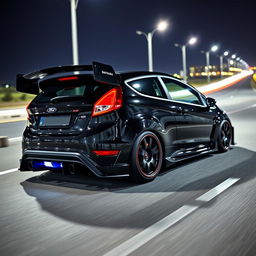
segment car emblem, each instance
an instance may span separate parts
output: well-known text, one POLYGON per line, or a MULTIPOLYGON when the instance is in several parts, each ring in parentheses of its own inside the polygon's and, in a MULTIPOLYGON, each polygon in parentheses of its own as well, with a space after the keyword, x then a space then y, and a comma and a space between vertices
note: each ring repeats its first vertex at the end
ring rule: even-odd
POLYGON ((48 107, 46 111, 49 113, 52 113, 57 112, 57 108, 53 107, 49 107, 49 109, 48 107))

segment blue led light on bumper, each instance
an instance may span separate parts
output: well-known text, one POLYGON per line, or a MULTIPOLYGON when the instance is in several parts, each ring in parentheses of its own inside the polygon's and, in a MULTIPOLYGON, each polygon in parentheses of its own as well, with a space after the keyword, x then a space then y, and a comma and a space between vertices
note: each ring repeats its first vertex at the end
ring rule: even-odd
POLYGON ((63 164, 62 162, 48 161, 33 161, 32 164, 33 169, 39 170, 56 169, 63 169, 63 164))

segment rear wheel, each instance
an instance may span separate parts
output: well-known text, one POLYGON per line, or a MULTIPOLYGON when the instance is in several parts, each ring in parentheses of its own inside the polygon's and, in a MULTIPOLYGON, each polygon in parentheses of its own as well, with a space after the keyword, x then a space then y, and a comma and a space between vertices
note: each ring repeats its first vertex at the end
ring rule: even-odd
POLYGON ((230 122, 226 120, 223 120, 219 128, 218 139, 218 151, 220 152, 224 152, 228 151, 229 148, 232 140, 232 128, 230 122))
POLYGON ((158 137, 152 132, 146 131, 141 134, 136 140, 133 147, 131 158, 131 168, 130 173, 133 179, 137 182, 144 182, 151 181, 157 176, 161 169, 163 161, 163 151, 161 143, 158 137))

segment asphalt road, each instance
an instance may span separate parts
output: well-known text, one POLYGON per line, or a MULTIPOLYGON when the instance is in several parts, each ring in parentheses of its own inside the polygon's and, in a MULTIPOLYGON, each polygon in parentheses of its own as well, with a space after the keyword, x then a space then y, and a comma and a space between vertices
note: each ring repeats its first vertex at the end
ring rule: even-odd
MULTIPOLYGON (((168 255, 188 256, 213 255, 238 256, 243 255, 256 256, 256 159, 256 94, 250 85, 250 77, 233 86, 213 95, 219 104, 228 112, 235 127, 237 145, 225 154, 213 154, 181 163, 163 173, 153 182, 141 185, 134 185, 127 179, 102 179, 91 177, 63 177, 46 172, 34 173, 23 173, 13 170, 9 174, 4 171, 17 168, 20 155, 20 142, 14 140, 9 147, 0 149, 0 255, 80 255, 137 255, 168 255)), ((24 122, 0 124, 0 135, 15 137, 21 136, 24 122)))
POLYGON ((22 133, 26 124, 26 121, 19 121, 19 122, 1 123, 0 126, 0 136, 8 136, 10 138, 18 137, 22 136, 22 133))

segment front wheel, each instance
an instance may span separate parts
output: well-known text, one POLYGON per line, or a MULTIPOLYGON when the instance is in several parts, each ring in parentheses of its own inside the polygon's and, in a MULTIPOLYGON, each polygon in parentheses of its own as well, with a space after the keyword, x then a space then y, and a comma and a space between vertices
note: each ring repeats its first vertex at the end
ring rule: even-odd
POLYGON ((163 151, 161 143, 158 137, 152 132, 146 131, 139 135, 135 142, 132 150, 131 159, 131 167, 130 174, 136 182, 146 182, 151 181, 157 176, 161 169, 163 161, 163 151))
POLYGON ((218 137, 218 151, 220 152, 224 152, 228 151, 229 148, 232 140, 232 128, 230 122, 226 120, 223 120, 219 128, 218 137))

